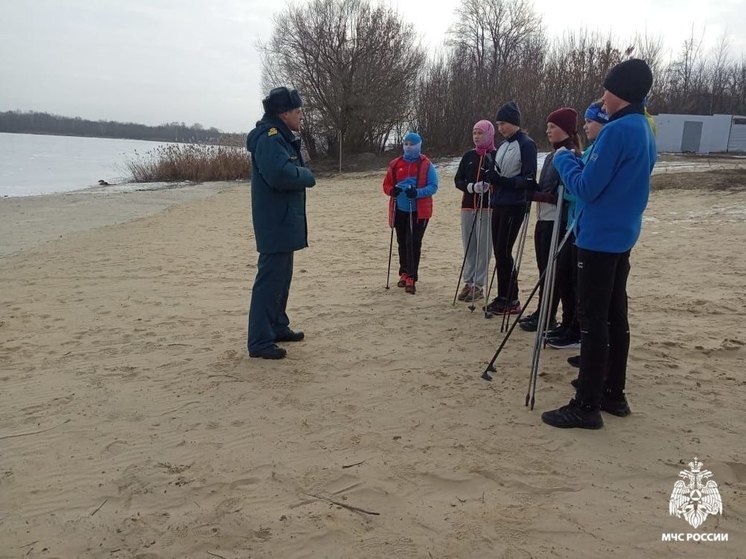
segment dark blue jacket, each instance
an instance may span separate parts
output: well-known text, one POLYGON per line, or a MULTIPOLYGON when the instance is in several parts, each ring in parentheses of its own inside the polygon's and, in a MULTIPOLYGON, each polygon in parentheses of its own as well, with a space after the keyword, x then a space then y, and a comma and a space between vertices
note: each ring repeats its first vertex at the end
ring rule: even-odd
POLYGON ((608 123, 603 127, 592 147, 584 165, 572 152, 564 151, 556 153, 553 162, 569 192, 577 198, 579 217, 575 230, 577 246, 587 250, 611 253, 622 253, 632 248, 638 239, 641 229, 642 215, 648 201, 650 186, 650 176, 656 161, 656 145, 649 123, 642 111, 642 106, 632 105, 613 115, 608 123))
POLYGON ((253 226, 258 253, 279 253, 296 251, 308 246, 306 211, 306 189, 315 186, 315 179, 311 171, 305 167, 300 150, 300 141, 281 120, 266 115, 247 136, 247 148, 251 155, 252 168, 251 185, 253 226))

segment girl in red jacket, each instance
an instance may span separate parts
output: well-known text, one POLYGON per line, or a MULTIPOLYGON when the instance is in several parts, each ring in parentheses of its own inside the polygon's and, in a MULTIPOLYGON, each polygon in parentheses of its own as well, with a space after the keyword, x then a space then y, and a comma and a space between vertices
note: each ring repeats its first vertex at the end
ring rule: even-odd
POLYGON ((403 155, 390 162, 383 186, 384 193, 389 197, 389 226, 395 228, 397 240, 399 260, 399 287, 404 287, 407 293, 415 294, 423 237, 433 209, 432 197, 438 190, 438 181, 436 171, 430 160, 421 153, 422 138, 416 132, 408 132, 403 138, 403 155))

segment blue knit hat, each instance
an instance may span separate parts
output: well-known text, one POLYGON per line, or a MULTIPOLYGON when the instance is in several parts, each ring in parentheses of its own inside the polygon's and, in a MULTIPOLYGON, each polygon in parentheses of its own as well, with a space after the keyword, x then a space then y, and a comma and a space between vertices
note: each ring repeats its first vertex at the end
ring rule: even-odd
POLYGON ((585 119, 603 124, 608 123, 609 118, 607 113, 603 109, 603 101, 598 101, 593 103, 586 109, 584 117, 585 119))
POLYGON ((423 141, 422 140, 421 136, 415 132, 410 131, 404 136, 403 141, 404 142, 409 142, 415 144, 419 144, 423 141))

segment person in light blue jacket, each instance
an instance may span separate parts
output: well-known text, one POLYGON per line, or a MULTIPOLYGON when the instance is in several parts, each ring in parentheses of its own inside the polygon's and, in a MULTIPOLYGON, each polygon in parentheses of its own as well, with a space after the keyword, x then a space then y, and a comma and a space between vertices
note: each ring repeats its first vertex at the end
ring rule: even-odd
POLYGON ((578 217, 575 228, 576 244, 578 251, 578 314, 581 330, 581 353, 577 392, 568 405, 542 414, 542 420, 553 427, 600 429, 604 425, 600 410, 622 417, 629 415, 630 411, 625 395, 626 369, 630 340, 627 312, 626 284, 630 268, 629 261, 630 253, 640 234, 643 213, 648 201, 651 175, 656 159, 655 139, 644 112, 643 102, 652 85, 653 75, 647 63, 640 59, 629 59, 614 66, 604 79, 603 103, 610 120, 600 132, 585 165, 569 150, 558 151, 553 162, 569 192, 576 197, 578 217))

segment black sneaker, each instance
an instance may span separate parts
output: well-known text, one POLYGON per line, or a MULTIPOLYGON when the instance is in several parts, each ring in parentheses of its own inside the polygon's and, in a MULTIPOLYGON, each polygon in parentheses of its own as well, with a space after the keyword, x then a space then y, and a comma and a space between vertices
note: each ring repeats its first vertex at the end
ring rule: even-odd
POLYGON ((274 342, 301 342, 304 338, 304 332, 300 331, 295 331, 288 329, 288 330, 276 338, 274 342))
POLYGON ((524 322, 533 321, 537 323, 538 323, 539 314, 539 310, 538 309, 531 314, 523 317, 519 320, 519 324, 524 322))
POLYGON ((603 427, 603 420, 598 409, 583 406, 572 398, 568 404, 555 410, 544 412, 541 417, 543 422, 549 425, 560 428, 572 428, 599 429, 603 427))
POLYGON ((536 313, 529 318, 530 319, 519 321, 518 327, 523 330, 529 332, 535 332, 538 327, 538 316, 536 313))
POLYGON ((567 359, 568 364, 576 368, 580 368, 580 355, 576 355, 568 358, 567 359))
POLYGON ((547 339, 551 338, 555 338, 567 335, 567 328, 562 324, 556 325, 555 323, 554 327, 550 327, 547 332, 546 337, 547 339))
POLYGON ((577 337, 572 335, 567 334, 560 337, 547 338, 547 345, 555 349, 575 349, 580 347, 580 339, 577 337))
POLYGON ((264 349, 256 351, 250 351, 249 353, 250 357, 255 358, 259 358, 276 360, 285 358, 287 354, 286 350, 277 346, 278 345, 272 344, 272 345, 264 349))
POLYGON ((605 392, 600 405, 601 410, 618 417, 627 417, 632 413, 624 394, 623 393, 619 396, 612 396, 610 392, 605 392))

